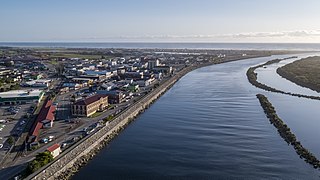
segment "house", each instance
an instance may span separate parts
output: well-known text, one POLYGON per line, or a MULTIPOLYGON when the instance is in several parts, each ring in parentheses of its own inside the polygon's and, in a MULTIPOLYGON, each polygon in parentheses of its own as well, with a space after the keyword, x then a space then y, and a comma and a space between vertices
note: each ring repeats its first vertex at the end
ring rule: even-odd
POLYGON ((116 84, 112 82, 107 82, 109 83, 103 83, 101 86, 101 88, 106 90, 109 91, 110 91, 116 88, 118 86, 116 84))
POLYGON ((173 71, 171 66, 155 66, 153 69, 153 71, 165 74, 171 74, 172 72, 173 71))
POLYGON ((141 87, 146 87, 152 84, 152 83, 154 79, 148 79, 144 80, 146 79, 140 79, 142 80, 138 80, 133 83, 136 84, 140 86, 141 87))
POLYGON ((48 152, 50 152, 54 159, 56 157, 62 152, 59 144, 55 144, 53 145, 48 148, 47 149, 48 152))
POLYGON ((72 106, 71 108, 71 112, 73 116, 79 116, 88 117, 92 115, 98 111, 102 111, 106 109, 108 105, 108 96, 106 95, 101 94, 97 94, 81 100, 75 102, 72 106))

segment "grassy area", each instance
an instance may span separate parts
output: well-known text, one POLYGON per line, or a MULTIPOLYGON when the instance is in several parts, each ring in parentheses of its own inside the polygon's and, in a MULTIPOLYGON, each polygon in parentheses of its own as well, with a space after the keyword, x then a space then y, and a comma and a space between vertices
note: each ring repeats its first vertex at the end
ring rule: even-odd
POLYGON ((53 65, 57 65, 58 63, 58 61, 56 60, 52 60, 48 62, 53 65))
POLYGON ((104 113, 102 112, 98 112, 94 113, 94 114, 89 117, 92 118, 98 117, 104 113))
POLYGON ((70 53, 58 53, 54 54, 51 54, 50 57, 53 58, 76 58, 91 59, 99 59, 103 56, 99 55, 86 55, 82 54, 70 53))
POLYGON ((309 88, 318 92, 320 92, 320 57, 311 57, 303 59, 302 59, 286 65, 282 67, 277 69, 277 73, 283 77, 301 86, 309 88))

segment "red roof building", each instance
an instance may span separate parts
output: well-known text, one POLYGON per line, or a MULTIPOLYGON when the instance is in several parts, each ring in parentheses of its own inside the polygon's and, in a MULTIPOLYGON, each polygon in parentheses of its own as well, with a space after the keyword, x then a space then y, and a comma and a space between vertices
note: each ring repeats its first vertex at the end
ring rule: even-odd
POLYGON ((59 144, 55 144, 53 145, 48 148, 47 147, 47 151, 51 153, 54 159, 56 157, 60 154, 61 151, 60 146, 59 144))
POLYGON ((53 122, 55 118, 55 114, 54 113, 56 109, 54 105, 53 107, 53 103, 52 100, 48 100, 42 107, 32 128, 30 133, 32 141, 33 142, 38 140, 38 137, 40 133, 40 129, 44 127, 52 127, 53 122))

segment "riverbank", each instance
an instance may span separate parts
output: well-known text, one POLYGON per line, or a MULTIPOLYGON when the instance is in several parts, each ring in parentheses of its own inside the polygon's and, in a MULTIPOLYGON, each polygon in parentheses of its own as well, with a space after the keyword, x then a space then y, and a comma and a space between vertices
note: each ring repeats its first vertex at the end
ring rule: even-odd
MULTIPOLYGON (((162 84, 156 88, 151 92, 143 97, 120 114, 104 127, 97 132, 91 135, 86 137, 78 142, 72 147, 63 152, 62 154, 51 163, 40 169, 36 172, 26 178, 27 179, 67 179, 77 171, 93 157, 103 147, 115 137, 131 122, 141 113, 146 109, 177 82, 179 79, 189 72, 202 67, 214 64, 222 63, 220 58, 215 61, 211 61, 204 63, 194 64, 187 67, 177 73, 172 77, 164 82, 160 83, 162 84)), ((223 62, 233 61, 237 59, 228 59, 223 62)))
POLYGON ((320 69, 320 57, 308 57, 294 62, 286 65, 277 69, 277 73, 282 77, 300 86, 308 88, 315 91, 320 92, 320 73, 319 75, 320 69))
POLYGON ((261 105, 271 124, 273 124, 276 129, 277 127, 277 130, 280 136, 289 144, 293 146, 296 152, 300 157, 302 159, 306 162, 312 165, 316 169, 320 168, 320 161, 310 152, 304 147, 302 145, 297 139, 295 135, 291 132, 291 130, 283 121, 277 114, 275 109, 271 103, 269 101, 266 96, 265 96, 261 94, 256 94, 257 98, 258 98, 261 105))
POLYGON ((255 66, 248 69, 246 74, 249 82, 256 87, 267 91, 284 94, 292 96, 305 98, 317 100, 320 100, 320 97, 318 96, 312 96, 300 94, 288 92, 283 91, 269 86, 265 84, 261 83, 257 80, 257 73, 255 73, 255 70, 262 67, 276 63, 278 63, 284 60, 295 58, 297 57, 288 57, 290 58, 278 59, 272 60, 260 65, 255 66))
POLYGON ((96 133, 82 140, 59 156, 55 161, 48 165, 42 168, 34 174, 30 175, 27 179, 68 179, 83 166, 97 153, 115 137, 131 122, 141 113, 151 105, 157 99, 169 89, 182 77, 189 72, 201 67, 233 61, 245 59, 250 58, 256 58, 254 57, 240 57, 232 59, 217 59, 205 63, 195 64, 189 66, 178 73, 155 89, 150 93, 143 97, 118 116, 105 127, 101 129, 96 133))

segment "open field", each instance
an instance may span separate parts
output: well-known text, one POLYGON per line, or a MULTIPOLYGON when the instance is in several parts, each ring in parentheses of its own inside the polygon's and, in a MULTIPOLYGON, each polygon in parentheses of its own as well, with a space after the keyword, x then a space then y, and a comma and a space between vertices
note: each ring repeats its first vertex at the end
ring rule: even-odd
POLYGON ((309 88, 318 92, 320 92, 320 57, 307 57, 309 58, 302 59, 286 65, 282 67, 277 69, 277 73, 283 77, 301 86, 309 88))
POLYGON ((100 59, 101 57, 101 55, 91 55, 77 54, 69 53, 71 54, 67 53, 56 53, 49 56, 52 58, 76 58, 91 59, 100 59))

